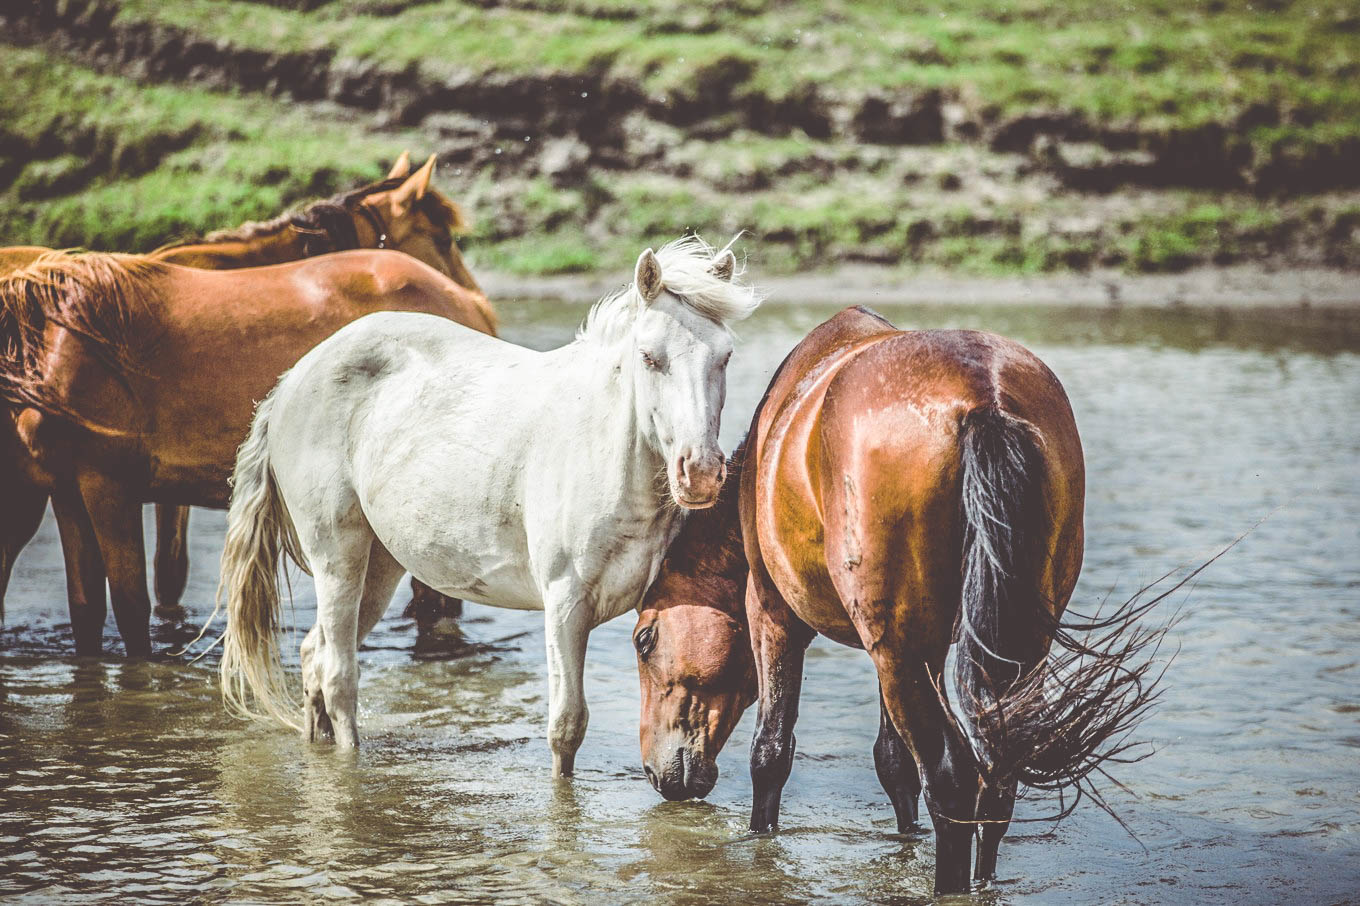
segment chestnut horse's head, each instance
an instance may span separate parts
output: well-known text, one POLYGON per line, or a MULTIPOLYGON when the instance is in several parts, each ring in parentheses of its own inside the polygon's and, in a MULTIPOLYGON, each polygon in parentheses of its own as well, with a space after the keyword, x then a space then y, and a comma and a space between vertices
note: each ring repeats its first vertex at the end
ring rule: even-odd
POLYGON ((466 230, 467 222, 460 208, 430 185, 437 159, 433 154, 420 169, 411 174, 408 155, 404 153, 383 182, 346 196, 346 207, 353 211, 356 231, 362 238, 361 245, 402 251, 445 274, 462 286, 480 293, 480 288, 469 271, 454 240, 456 235, 466 230), (373 233, 371 237, 363 236, 363 230, 373 233))
POLYGON ((705 797, 717 780, 716 758, 746 708, 756 699, 756 681, 744 607, 744 593, 748 568, 742 544, 738 505, 741 447, 728 464, 730 476, 713 508, 691 513, 666 556, 658 576, 642 602, 633 636, 638 662, 641 693, 640 743, 645 773, 654 787, 669 801, 705 797))

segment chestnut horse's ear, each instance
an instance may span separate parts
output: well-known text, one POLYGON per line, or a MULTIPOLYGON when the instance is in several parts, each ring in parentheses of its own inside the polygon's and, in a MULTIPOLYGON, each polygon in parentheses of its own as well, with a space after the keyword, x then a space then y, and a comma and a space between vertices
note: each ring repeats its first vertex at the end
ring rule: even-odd
POLYGON ((644 301, 649 304, 656 299, 662 290, 662 274, 660 264, 651 248, 647 248, 638 258, 635 271, 635 284, 644 301))
POLYGON ((404 178, 408 176, 410 172, 410 154, 409 150, 404 150, 392 167, 386 178, 391 179, 400 177, 404 178))
POLYGON ((392 191, 390 204, 394 216, 399 217, 407 213, 415 202, 419 201, 426 194, 435 167, 436 155, 432 154, 425 164, 417 171, 408 177, 404 183, 392 191))
POLYGON ((736 262, 734 253, 728 248, 720 252, 713 260, 709 268, 710 273, 722 280, 730 282, 735 272, 736 262))

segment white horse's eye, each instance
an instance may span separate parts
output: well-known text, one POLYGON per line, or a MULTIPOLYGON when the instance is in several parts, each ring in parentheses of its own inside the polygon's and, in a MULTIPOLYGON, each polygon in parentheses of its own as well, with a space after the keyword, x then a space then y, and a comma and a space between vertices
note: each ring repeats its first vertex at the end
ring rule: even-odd
POLYGON ((641 357, 645 366, 652 370, 660 370, 659 360, 647 351, 640 351, 641 357))

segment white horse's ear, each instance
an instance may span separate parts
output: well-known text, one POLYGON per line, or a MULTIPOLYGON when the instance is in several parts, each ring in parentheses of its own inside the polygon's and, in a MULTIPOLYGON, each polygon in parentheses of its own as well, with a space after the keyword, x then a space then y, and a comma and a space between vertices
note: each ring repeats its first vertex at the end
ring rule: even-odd
POLYGON ((730 282, 735 272, 736 262, 735 256, 730 248, 722 251, 714 258, 709 268, 709 272, 721 280, 730 282))
POLYGON ((648 247, 638 258, 635 271, 635 284, 644 301, 650 303, 658 297, 662 289, 662 277, 661 266, 652 249, 648 247))

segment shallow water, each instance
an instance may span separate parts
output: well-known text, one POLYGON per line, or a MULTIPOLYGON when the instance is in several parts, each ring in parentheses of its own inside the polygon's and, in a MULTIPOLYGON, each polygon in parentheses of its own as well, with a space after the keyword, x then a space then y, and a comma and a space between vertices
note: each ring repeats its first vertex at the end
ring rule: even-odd
MULTIPOLYGON (((932 839, 898 836, 869 751, 877 729, 876 684, 864 654, 819 639, 809 654, 796 760, 777 836, 747 836, 749 713, 719 761, 722 777, 707 803, 663 803, 641 775, 637 741, 637 685, 626 616, 593 635, 587 681, 593 719, 572 782, 549 780, 541 615, 469 606, 466 633, 490 649, 454 662, 413 660, 413 632, 395 604, 361 653, 361 753, 353 758, 223 716, 209 665, 69 658, 60 556, 51 519, 18 563, 0 643, 0 892, 21 901, 282 901, 343 899, 402 902, 915 902, 930 899, 932 839)), ((1073 606, 1125 595, 1174 566, 1203 560, 1268 514, 1269 518, 1173 602, 1185 605, 1163 702, 1141 731, 1157 754, 1117 773, 1129 790, 1109 797, 1136 839, 1096 808, 1084 805, 1062 825, 1017 824, 1002 846, 999 882, 973 897, 986 903, 1360 903, 1360 415, 1360 358, 1354 321, 1318 315, 1300 329, 1279 317, 1240 312, 935 308, 884 310, 901 326, 980 326, 1011 334, 1034 347, 1066 384, 1088 456, 1087 560, 1073 606)), ((741 329, 722 437, 730 450, 782 355, 835 307, 769 307, 741 329)), ((505 337, 539 347, 563 342, 582 313, 573 307, 505 304, 505 337)), ((212 596, 224 514, 195 511, 189 609, 206 616, 212 596)), ((297 584, 296 620, 310 626, 313 593, 308 579, 297 584)), ((1019 816, 1046 815, 1052 802, 1021 802, 1019 816)), ((120 650, 110 619, 107 649, 120 650)))

